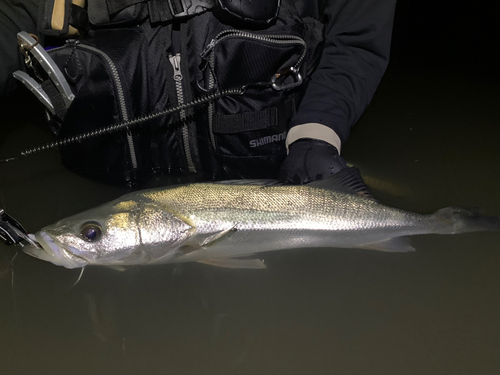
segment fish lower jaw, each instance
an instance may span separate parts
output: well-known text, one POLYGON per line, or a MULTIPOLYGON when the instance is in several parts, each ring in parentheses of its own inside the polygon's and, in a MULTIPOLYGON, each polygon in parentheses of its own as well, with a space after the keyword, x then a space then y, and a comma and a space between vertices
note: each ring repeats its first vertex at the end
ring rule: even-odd
POLYGON ((85 267, 89 262, 83 258, 75 256, 72 252, 65 249, 59 245, 45 232, 41 231, 35 235, 37 241, 44 250, 39 249, 36 254, 28 253, 31 255, 40 259, 51 262, 56 265, 71 269, 85 267))

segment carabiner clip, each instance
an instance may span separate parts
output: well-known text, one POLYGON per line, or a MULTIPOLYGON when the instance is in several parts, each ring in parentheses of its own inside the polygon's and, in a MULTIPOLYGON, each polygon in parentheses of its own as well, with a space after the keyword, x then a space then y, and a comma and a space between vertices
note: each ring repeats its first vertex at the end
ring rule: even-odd
POLYGON ((298 86, 302 84, 303 80, 301 75, 298 69, 292 66, 281 71, 275 74, 271 79, 272 88, 277 91, 280 91, 293 88, 298 86), (293 78, 292 82, 287 83, 283 82, 290 76, 293 78), (278 79, 282 79, 280 84, 277 81, 278 79))

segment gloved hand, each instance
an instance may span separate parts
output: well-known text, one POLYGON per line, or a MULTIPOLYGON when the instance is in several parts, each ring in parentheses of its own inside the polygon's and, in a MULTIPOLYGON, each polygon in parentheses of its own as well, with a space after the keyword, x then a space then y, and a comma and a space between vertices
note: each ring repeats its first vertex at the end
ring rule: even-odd
POLYGON ((307 138, 302 138, 292 143, 289 147, 289 153, 281 167, 280 174, 280 180, 288 184, 303 184, 318 180, 321 180, 346 168, 348 168, 344 159, 340 156, 336 147, 324 141, 307 138))

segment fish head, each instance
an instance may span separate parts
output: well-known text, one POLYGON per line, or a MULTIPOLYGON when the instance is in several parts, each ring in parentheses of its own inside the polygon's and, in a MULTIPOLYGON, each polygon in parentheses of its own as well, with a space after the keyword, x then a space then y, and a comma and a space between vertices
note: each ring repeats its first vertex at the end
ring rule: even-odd
POLYGON ((24 252, 37 258, 68 268, 77 268, 89 265, 103 265, 116 266, 149 263, 152 257, 148 249, 155 243, 167 247, 178 242, 185 237, 191 227, 172 214, 163 210, 151 203, 132 200, 117 200, 75 215, 43 228, 34 235, 39 246, 28 245, 23 248, 24 252))

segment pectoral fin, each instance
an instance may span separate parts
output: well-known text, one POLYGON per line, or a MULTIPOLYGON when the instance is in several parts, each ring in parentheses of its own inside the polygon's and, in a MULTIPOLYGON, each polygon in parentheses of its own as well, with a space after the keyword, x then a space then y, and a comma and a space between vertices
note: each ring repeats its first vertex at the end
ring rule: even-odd
POLYGON ((226 180, 213 182, 216 184, 231 185, 259 186, 263 187, 276 186, 280 186, 284 184, 278 180, 272 179, 239 179, 235 180, 226 180))
POLYGON ((356 247, 363 249, 373 250, 389 252, 413 252, 416 250, 410 244, 410 239, 406 237, 395 237, 397 238, 392 238, 375 243, 367 244, 356 247))
POLYGON ((220 241, 227 238, 236 232, 237 229, 235 228, 237 224, 236 224, 229 228, 220 232, 218 232, 208 237, 202 242, 200 246, 204 248, 211 246, 220 241))
POLYGON ((266 267, 263 261, 259 259, 252 259, 230 258, 217 258, 213 259, 206 259, 197 262, 217 267, 236 269, 262 269, 266 268, 266 267))
POLYGON ((233 234, 237 231, 236 227, 238 223, 229 228, 222 231, 209 234, 209 235, 202 240, 198 238, 197 240, 193 240, 188 242, 180 248, 181 252, 188 253, 196 250, 205 249, 221 241, 229 238, 233 234))

